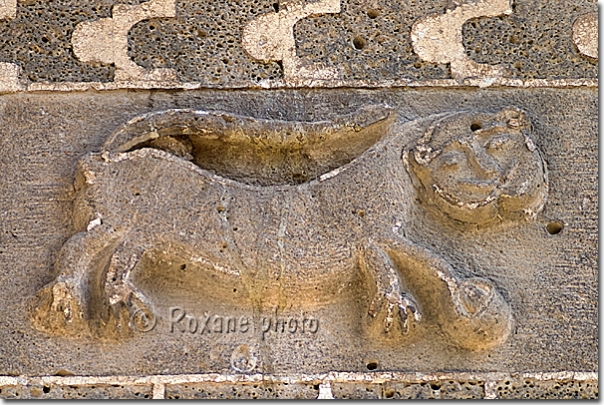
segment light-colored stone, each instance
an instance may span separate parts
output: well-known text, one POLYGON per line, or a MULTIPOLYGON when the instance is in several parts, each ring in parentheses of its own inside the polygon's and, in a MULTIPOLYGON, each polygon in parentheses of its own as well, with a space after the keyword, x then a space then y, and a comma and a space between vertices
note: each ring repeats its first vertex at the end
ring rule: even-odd
POLYGON ((14 92, 23 91, 27 87, 21 83, 20 78, 21 68, 16 64, 0 62, 0 93, 10 93, 14 92))
POLYGON ((497 78, 506 75, 506 69, 502 67, 476 63, 467 56, 463 43, 462 26, 468 20, 481 17, 493 17, 513 13, 508 0, 468 0, 461 2, 454 2, 451 9, 447 9, 445 14, 432 14, 421 18, 412 26, 411 38, 414 50, 423 60, 434 63, 450 63, 452 76, 457 80, 461 82, 469 78, 480 80, 487 85, 495 82, 497 78))
MULTIPOLYGON (((309 83, 307 87, 319 89, 352 88, 452 88, 450 89, 471 87, 482 88, 578 88, 598 88, 598 79, 532 79, 528 80, 507 78, 494 78, 493 80, 473 79, 467 79, 462 83, 452 79, 430 80, 402 80, 377 82, 373 81, 337 80, 320 80, 309 83)), ((107 83, 93 82, 32 83, 25 87, 5 91, 12 93, 22 91, 33 93, 42 91, 65 92, 83 92, 91 90, 100 91, 112 91, 122 89, 162 89, 191 90, 209 88, 204 84, 197 82, 186 82, 164 81, 152 82, 131 81, 127 82, 111 82, 107 83)), ((286 89, 296 87, 294 84, 281 80, 262 82, 262 89, 286 89)), ((256 84, 248 81, 236 82, 236 88, 258 88, 256 84)))
POLYGON ((113 9, 111 18, 105 18, 91 22, 84 22, 78 25, 74 31, 72 37, 73 52, 82 62, 99 62, 109 64, 115 64, 115 82, 156 82, 175 81, 176 73, 171 69, 159 69, 147 70, 134 63, 128 55, 128 33, 135 24, 146 19, 165 17, 175 17, 175 0, 152 0, 138 5, 116 4, 113 9))
POLYGON ((5 18, 16 18, 17 1, 18 0, 0 0, 0 19, 5 18))
POLYGON ((164 399, 165 397, 165 384, 160 382, 158 382, 153 385, 153 392, 152 390, 153 399, 164 399))
POLYGON ((243 46, 250 55, 256 59, 268 61, 282 61, 285 81, 291 85, 299 85, 306 86, 316 81, 335 80, 339 77, 336 69, 322 64, 311 64, 303 62, 297 55, 293 28, 296 23, 302 19, 311 16, 326 13, 340 13, 340 0, 322 0, 315 2, 307 2, 303 0, 280 1, 278 12, 266 14, 256 18, 246 25, 243 30, 242 41, 243 46))
POLYGON ((332 381, 328 380, 323 383, 319 385, 319 393, 317 399, 334 399, 334 397, 332 391, 332 387, 331 382, 332 381))
POLYGON ((589 14, 584 14, 577 19, 573 25, 573 41, 582 54, 591 58, 598 59, 598 13, 591 13, 589 14))
MULTIPOLYGON (((19 66, 12 63, 0 62, 0 93, 9 92, 13 92, 22 90, 26 87, 19 81, 21 70, 19 66)), ((0 0, 0 19, 12 19, 16 17, 17 0, 0 0)))

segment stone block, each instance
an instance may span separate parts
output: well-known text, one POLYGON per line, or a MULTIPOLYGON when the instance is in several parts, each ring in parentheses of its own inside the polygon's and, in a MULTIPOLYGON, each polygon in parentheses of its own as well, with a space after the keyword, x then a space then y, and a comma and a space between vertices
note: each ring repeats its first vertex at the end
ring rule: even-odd
POLYGON ((261 382, 242 384, 235 384, 226 382, 218 383, 199 383, 177 384, 170 384, 166 386, 165 398, 168 399, 315 399, 318 395, 318 389, 319 383, 313 384, 270 382, 261 382))
POLYGON ((65 386, 52 384, 33 385, 22 385, 0 386, 0 398, 5 399, 152 399, 152 389, 151 385, 74 385, 65 386))
POLYGON ((579 381, 567 380, 557 380, 540 381, 533 378, 510 378, 499 382, 496 386, 496 394, 498 399, 598 399, 598 380, 579 381))

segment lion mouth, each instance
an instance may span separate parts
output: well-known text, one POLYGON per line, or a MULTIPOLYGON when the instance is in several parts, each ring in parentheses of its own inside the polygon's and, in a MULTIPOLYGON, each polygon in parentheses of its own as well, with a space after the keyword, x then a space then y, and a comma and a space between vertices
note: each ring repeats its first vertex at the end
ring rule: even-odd
POLYGON ((437 184, 433 184, 434 193, 451 205, 473 209, 490 204, 498 198, 496 194, 497 187, 495 186, 497 182, 493 180, 491 181, 485 181, 480 180, 480 184, 472 184, 473 190, 475 192, 479 190, 482 197, 475 196, 461 197, 460 196, 446 191, 437 184), (479 188, 473 188, 477 186, 479 188))
POLYGON ((480 179, 462 179, 457 182, 457 187, 467 192, 478 192, 482 193, 486 192, 490 193, 496 190, 499 184, 499 180, 495 178, 496 179, 486 179, 488 180, 480 179))

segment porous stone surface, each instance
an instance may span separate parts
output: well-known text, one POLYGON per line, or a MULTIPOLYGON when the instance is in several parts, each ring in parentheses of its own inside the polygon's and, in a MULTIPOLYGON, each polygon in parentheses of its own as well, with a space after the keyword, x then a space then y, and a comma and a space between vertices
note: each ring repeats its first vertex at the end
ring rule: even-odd
POLYGON ((508 66, 513 77, 524 78, 567 77, 597 77, 598 65, 590 62, 573 46, 573 24, 578 17, 586 13, 593 12, 597 3, 593 1, 574 2, 556 1, 546 3, 538 1, 514 2, 512 14, 506 16, 470 21, 464 25, 464 45, 469 56, 478 63, 497 64, 503 63, 508 66), (482 39, 495 37, 499 38, 498 43, 482 39), (559 18, 562 14, 565 18, 559 18))
POLYGON ((61 386, 50 384, 43 385, 34 384, 30 385, 6 385, 0 386, 0 398, 5 399, 152 399, 152 385, 142 385, 138 386, 134 385, 83 385, 61 386))
MULTIPOLYGON (((305 18, 296 25, 294 31, 298 56, 310 62, 321 62, 338 69, 342 79, 381 80, 406 78, 415 79, 443 79, 451 77, 447 66, 422 61, 413 51, 409 34, 412 25, 419 17, 444 11, 442 2, 434 1, 409 2, 387 1, 373 4, 361 1, 341 1, 341 13, 305 18)), ((596 3, 587 1, 577 4, 560 1, 553 4, 535 1, 519 3, 513 7, 514 12, 507 16, 474 19, 464 25, 464 43, 469 57, 480 63, 495 64, 508 63, 514 78, 572 77, 576 78, 597 77, 597 65, 584 59, 574 48, 572 41, 572 17, 595 9, 596 3), (565 15, 562 21, 553 15, 565 15)), ((187 2, 176 20, 161 19, 140 23, 130 35, 134 60, 149 67, 174 67, 185 81, 203 81, 210 80, 227 82, 236 66, 240 68, 247 65, 241 63, 242 55, 226 41, 235 34, 221 33, 220 24, 235 24, 241 13, 233 12, 246 6, 237 4, 230 10, 208 5, 203 8, 195 3, 187 2), (200 67, 211 63, 199 64, 203 48, 218 58, 209 71, 200 67), (187 34, 186 25, 215 27, 213 34, 197 35, 189 29, 187 34), (205 22, 215 14, 221 15, 218 21, 205 22), (195 50, 182 52, 196 45, 195 50), (212 52, 217 46, 220 53, 212 52), (224 55, 221 61, 217 55, 224 55)), ((266 13, 276 3, 271 1, 265 4, 266 13)), ((265 73, 264 76, 253 75, 259 79, 276 77, 265 73)))
MULTIPOLYGON (((228 4, 182 1, 154 0, 157 7, 175 7, 175 17, 164 17, 160 14, 124 14, 126 25, 115 31, 112 41, 127 43, 128 64, 136 67, 137 75, 127 74, 120 77, 145 81, 145 71, 164 68, 174 70, 177 82, 196 82, 203 86, 218 87, 262 86, 284 79, 283 60, 261 60, 253 58, 242 43, 242 30, 254 19, 284 11, 297 2, 239 0, 228 4)), ((333 7, 298 20, 291 33, 276 42, 295 40, 295 49, 290 51, 299 58, 298 70, 317 64, 334 71, 333 81, 379 83, 385 81, 451 79, 449 63, 434 63, 420 57, 411 42, 412 26, 425 16, 442 16, 445 25, 454 19, 444 15, 463 5, 438 0, 402 2, 391 0, 375 3, 356 0, 339 0, 337 13, 333 7)), ((22 81, 31 82, 112 82, 116 76, 112 58, 98 58, 113 42, 104 43, 99 34, 117 4, 116 15, 129 6, 146 5, 145 1, 87 0, 83 1, 44 2, 20 1, 13 7, 8 6, 0 25, 0 61, 22 68, 22 81), (81 54, 82 29, 85 25, 91 28, 87 33, 92 48, 81 54)), ((597 65, 592 52, 583 53, 573 40, 573 23, 583 15, 597 13, 596 1, 569 2, 560 0, 552 2, 524 1, 513 4, 508 13, 487 14, 492 0, 480 0, 477 5, 484 8, 486 16, 473 18, 464 23, 461 38, 452 40, 465 48, 468 58, 475 63, 505 67, 509 78, 585 79, 597 77, 597 65)), ((119 57, 118 70, 123 66, 125 54, 119 57)))
POLYGON ((496 394, 498 399, 598 399, 598 382, 594 380, 582 381, 563 380, 557 381, 539 381, 532 378, 510 378, 499 382, 496 386, 496 394))
POLYGON ((310 383, 306 384, 295 383, 291 384, 284 383, 264 382, 245 384, 217 383, 209 383, 171 384, 166 386, 165 398, 168 399, 313 399, 317 398, 319 389, 319 380, 314 384, 310 383))
POLYGON ((230 82, 245 79, 258 83, 263 80, 281 79, 283 75, 282 67, 275 61, 264 63, 253 58, 245 51, 241 43, 241 28, 254 17, 275 11, 274 2, 269 1, 249 2, 233 2, 226 7, 222 4, 211 2, 194 2, 178 1, 177 6, 178 17, 173 19, 152 19, 141 22, 134 26, 128 37, 131 58, 138 64, 147 68, 169 67, 175 69, 181 81, 200 81, 213 85, 226 85, 230 82))
POLYGON ((484 382, 478 381, 437 380, 421 382, 392 380, 381 383, 337 382, 333 383, 332 390, 334 398, 339 399, 481 399, 485 397, 484 388, 484 382))
MULTIPOLYGON (((74 1, 56 2, 33 2, 26 1, 17 3, 15 18, 0 20, 2 34, 0 52, 0 59, 4 62, 16 63, 23 69, 25 77, 32 81, 108 81, 113 79, 113 67, 108 65, 90 64, 79 61, 71 50, 70 38, 76 25, 82 22, 110 16, 112 1, 74 1)), ((123 3, 137 5, 140 1, 132 0, 123 3)))
POLYGON ((377 399, 382 397, 382 391, 383 389, 382 384, 368 383, 365 384, 361 383, 334 383, 332 386, 332 394, 335 399, 377 399))
POLYGON ((433 381, 424 383, 394 382, 384 384, 382 397, 394 399, 482 399, 484 396, 484 383, 480 381, 433 381))

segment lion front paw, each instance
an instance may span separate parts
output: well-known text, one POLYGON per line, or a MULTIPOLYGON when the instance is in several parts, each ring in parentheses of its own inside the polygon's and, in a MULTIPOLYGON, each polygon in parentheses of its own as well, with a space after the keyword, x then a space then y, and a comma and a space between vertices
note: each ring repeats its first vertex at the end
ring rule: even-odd
POLYGON ((87 326, 84 320, 84 314, 77 290, 67 282, 59 281, 46 286, 38 292, 30 306, 30 315, 34 326, 38 329, 57 334, 65 334, 67 335, 80 334, 87 331, 87 326))
POLYGON ((157 320, 154 308, 152 304, 143 293, 128 285, 123 285, 118 289, 120 293, 112 295, 108 301, 109 305, 107 314, 109 315, 104 322, 102 333, 108 337, 114 335, 120 337, 129 337, 133 335, 133 332, 149 332, 155 327, 157 320))
POLYGON ((155 327, 157 319, 152 304, 142 293, 138 292, 138 293, 131 295, 127 307, 128 307, 129 319, 128 325, 132 329, 139 332, 149 332, 155 327))
POLYGON ((511 309, 509 305, 490 281, 479 278, 472 278, 461 281, 453 296, 454 311, 449 316, 445 317, 442 327, 454 343, 461 347, 473 350, 481 350, 491 348, 501 344, 507 339, 512 327, 512 320, 511 309))
POLYGON ((369 319, 372 329, 376 329, 381 333, 389 334, 394 329, 399 329, 402 334, 407 334, 410 328, 410 322, 417 322, 421 321, 421 315, 417 303, 412 295, 398 290, 392 290, 385 292, 378 292, 371 303, 368 311, 369 319))

